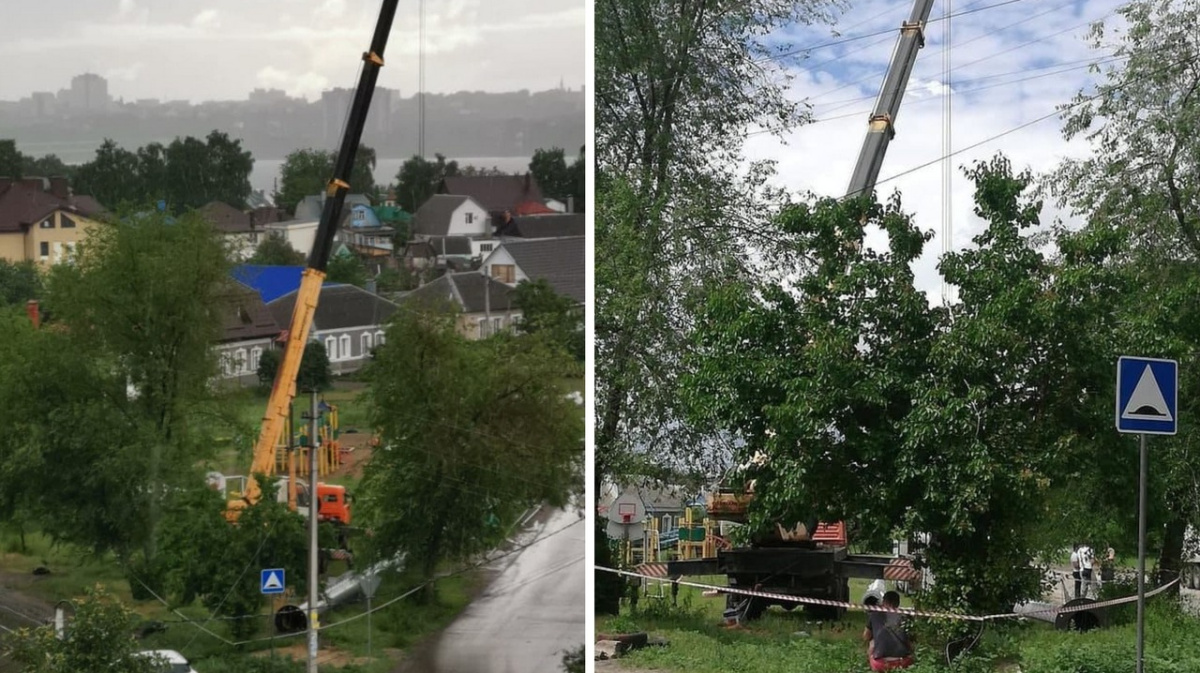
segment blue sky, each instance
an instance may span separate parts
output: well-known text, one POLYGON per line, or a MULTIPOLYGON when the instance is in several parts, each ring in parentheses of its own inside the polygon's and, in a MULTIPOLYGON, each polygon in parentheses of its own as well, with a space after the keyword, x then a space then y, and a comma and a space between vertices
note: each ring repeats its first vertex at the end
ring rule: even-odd
MULTIPOLYGON (((952 150, 965 148, 1053 112, 1082 89, 1089 90, 1098 77, 1087 70, 1087 63, 1104 58, 1084 40, 1089 24, 1106 16, 1109 26, 1118 26, 1118 0, 1022 0, 951 19, 952 150)), ((752 135, 747 142, 747 155, 755 160, 768 159, 778 162, 777 183, 794 192, 812 191, 825 196, 843 195, 865 134, 867 120, 896 42, 896 28, 909 16, 913 4, 907 0, 863 0, 852 4, 835 26, 794 26, 771 37, 796 48, 838 41, 845 43, 813 50, 802 60, 789 60, 786 65, 792 77, 790 97, 810 102, 815 122, 785 136, 785 144, 768 134, 752 135), (888 34, 852 41, 845 40, 886 30, 888 34)), ((918 286, 936 302, 941 300, 941 281, 935 266, 942 249, 942 168, 940 162, 891 181, 886 179, 942 156, 944 22, 937 21, 949 3, 937 2, 895 123, 897 130, 880 173, 879 196, 886 198, 899 189, 906 210, 915 214, 919 228, 934 230, 936 236, 915 268, 918 286)), ((984 226, 972 212, 971 187, 959 168, 1004 152, 1018 170, 1049 171, 1064 158, 1083 156, 1090 150, 1084 141, 1065 142, 1057 116, 953 157, 951 246, 960 250, 984 226)), ((1006 0, 954 1, 955 14, 997 4, 1006 0)), ((878 234, 868 241, 876 248, 884 239, 878 234)), ((1047 207, 1046 222, 1060 214, 1047 207)))

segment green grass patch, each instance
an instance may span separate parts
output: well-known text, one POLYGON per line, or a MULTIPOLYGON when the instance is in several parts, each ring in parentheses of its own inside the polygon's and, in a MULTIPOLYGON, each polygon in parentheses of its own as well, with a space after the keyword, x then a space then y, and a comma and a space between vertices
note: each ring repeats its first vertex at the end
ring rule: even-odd
MULTIPOLYGON (((800 609, 789 612, 773 606, 762 618, 735 630, 720 625, 725 599, 701 597, 699 590, 682 586, 676 604, 672 604, 668 587, 666 599, 641 597, 634 612, 624 605, 618 617, 597 616, 597 633, 643 631, 668 639, 667 647, 653 647, 631 653, 619 661, 625 667, 692 673, 818 673, 860 672, 868 670, 861 634, 866 620, 862 612, 848 612, 841 621, 820 623, 811 619, 800 609)), ((908 670, 914 673, 1090 673, 1127 673, 1134 670, 1136 626, 1132 623, 1084 633, 1057 631, 1047 623, 1032 620, 1025 622, 1008 621, 986 625, 980 634, 978 646, 949 666, 944 662, 943 643, 917 641, 917 664, 908 670)), ((1147 612, 1146 643, 1146 672, 1175 673, 1200 670, 1200 652, 1194 645, 1200 638, 1200 619, 1182 612, 1175 601, 1165 597, 1152 601, 1147 612)), ((867 582, 852 583, 851 596, 857 602, 867 582)), ((723 578, 696 578, 708 584, 724 584, 723 578)))

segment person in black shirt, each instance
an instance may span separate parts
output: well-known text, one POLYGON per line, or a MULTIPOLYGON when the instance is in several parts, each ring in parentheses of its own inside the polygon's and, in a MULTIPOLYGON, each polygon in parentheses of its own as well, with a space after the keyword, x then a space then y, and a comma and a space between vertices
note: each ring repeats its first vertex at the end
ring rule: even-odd
MULTIPOLYGON (((867 625, 863 633, 863 640, 868 643, 868 657, 872 671, 884 671, 900 668, 907 668, 913 664, 913 650, 911 638, 903 626, 900 613, 870 611, 868 615, 867 625)), ((894 591, 889 591, 884 594, 882 602, 884 607, 899 608, 900 595, 894 591)))

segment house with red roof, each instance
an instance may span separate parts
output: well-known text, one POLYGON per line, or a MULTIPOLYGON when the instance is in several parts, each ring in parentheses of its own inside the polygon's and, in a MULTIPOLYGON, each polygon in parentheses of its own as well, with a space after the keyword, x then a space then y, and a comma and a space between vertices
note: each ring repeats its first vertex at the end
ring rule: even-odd
POLYGON ((19 179, 0 178, 0 258, 13 262, 32 260, 45 266, 69 260, 89 229, 97 224, 105 209, 90 196, 77 196, 72 194, 65 178, 34 178, 19 179))
POLYGON ((444 177, 439 186, 438 193, 470 197, 488 212, 495 224, 503 221, 506 212, 514 216, 544 214, 550 214, 555 212, 544 203, 542 192, 536 180, 529 172, 522 175, 481 175, 444 177))

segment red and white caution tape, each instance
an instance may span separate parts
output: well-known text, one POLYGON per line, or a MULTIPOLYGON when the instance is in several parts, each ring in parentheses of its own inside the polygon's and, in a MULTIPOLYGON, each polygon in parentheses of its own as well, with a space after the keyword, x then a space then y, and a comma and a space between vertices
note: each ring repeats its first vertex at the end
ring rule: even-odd
MULTIPOLYGON (((663 577, 599 566, 595 566, 596 570, 642 579, 669 581, 675 584, 724 593, 772 599, 777 601, 834 607, 867 612, 892 612, 915 617, 942 618, 978 622, 1024 617, 1034 614, 1063 614, 1088 611, 1138 601, 1136 595, 1067 607, 1062 606, 1019 613, 1014 612, 985 615, 967 615, 956 613, 920 610, 905 608, 891 608, 880 605, 869 605, 746 589, 728 586, 719 586, 684 580, 670 580, 663 577)), ((1180 581, 1176 579, 1145 593, 1147 598, 1165 591, 1180 581)))

